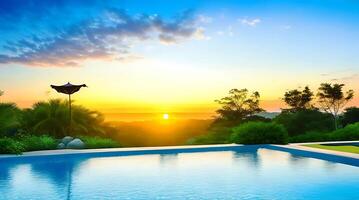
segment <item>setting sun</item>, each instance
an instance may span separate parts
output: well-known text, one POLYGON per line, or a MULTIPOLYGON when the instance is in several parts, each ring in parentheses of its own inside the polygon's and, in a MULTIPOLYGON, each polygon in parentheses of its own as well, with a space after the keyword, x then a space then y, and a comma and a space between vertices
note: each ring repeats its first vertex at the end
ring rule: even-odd
POLYGON ((168 120, 169 118, 169 114, 163 114, 163 118, 164 120, 168 120))

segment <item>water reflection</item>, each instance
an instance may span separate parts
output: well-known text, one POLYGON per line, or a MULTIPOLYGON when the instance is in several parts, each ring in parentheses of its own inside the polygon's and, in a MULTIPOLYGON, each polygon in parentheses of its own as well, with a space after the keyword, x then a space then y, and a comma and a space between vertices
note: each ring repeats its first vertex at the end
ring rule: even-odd
MULTIPOLYGON (((24 159, 11 159, 4 162, 2 160, 0 167, 0 184, 1 182, 3 187, 0 190, 11 187, 12 181, 16 181, 16 179, 19 175, 18 173, 31 173, 29 174, 23 174, 22 177, 28 177, 30 174, 31 179, 46 180, 42 181, 54 188, 60 199, 64 199, 63 196, 68 197, 65 199, 70 199, 71 193, 71 189, 72 179, 73 175, 76 170, 80 166, 82 162, 86 160, 85 158, 65 157, 60 156, 56 157, 35 157, 32 159, 28 158, 24 159), (23 166, 29 166, 30 172, 22 170, 16 170, 23 166)), ((29 191, 35 193, 41 191, 41 188, 32 188, 36 191, 29 191)), ((29 188, 33 187, 29 182, 29 188)), ((4 191, 0 193, 7 192, 8 191, 4 191)))
MULTIPOLYGON (((5 194, 4 196, 0 195, 0 199, 6 198, 19 191, 18 185, 12 183, 22 175, 18 173, 23 173, 24 180, 29 182, 19 186, 29 186, 24 195, 28 194, 37 196, 41 195, 42 199, 76 199, 76 193, 81 193, 80 189, 86 190, 86 187, 95 187, 105 184, 105 187, 115 187, 109 183, 118 184, 115 180, 111 181, 106 179, 116 178, 128 181, 122 184, 122 192, 126 192, 125 187, 129 185, 135 186, 137 184, 142 185, 137 181, 142 181, 143 185, 147 184, 151 184, 151 178, 156 179, 161 179, 161 183, 174 184, 172 179, 163 180, 163 177, 171 177, 173 173, 183 178, 177 180, 177 187, 185 187, 187 179, 185 176, 189 173, 193 173, 192 181, 196 178, 198 182, 203 182, 203 177, 207 176, 206 183, 214 182, 218 180, 230 182, 235 179, 241 181, 241 184, 247 185, 248 189, 255 186, 245 181, 253 182, 253 180, 261 181, 270 180, 278 174, 294 179, 298 178, 298 173, 306 174, 314 170, 317 174, 329 177, 327 174, 331 171, 338 172, 340 168, 339 163, 328 162, 324 161, 327 157, 322 157, 321 160, 306 157, 295 152, 273 150, 262 146, 245 146, 225 151, 209 152, 171 152, 166 154, 138 155, 116 157, 112 154, 100 155, 53 156, 45 157, 37 157, 18 159, 0 159, 0 194, 5 194), (45 184, 54 190, 48 191, 45 194, 37 185, 45 184), (221 173, 222 176, 213 177, 206 174, 210 171, 213 173, 221 173), (42 184, 30 182, 37 179, 43 180, 42 184), (17 170, 25 165, 27 170, 17 170), (129 180, 135 176, 137 180, 129 180), (102 178, 97 183, 96 178, 102 178), (87 183, 91 185, 82 186, 87 183), (93 175, 95 177, 87 177, 93 175)), ((317 177, 310 177, 314 181, 317 177)))
POLYGON ((260 160, 259 154, 258 153, 259 147, 255 146, 251 147, 241 148, 240 150, 236 151, 234 151, 232 159, 234 162, 245 163, 249 164, 250 165, 249 167, 257 168, 261 165, 260 160))

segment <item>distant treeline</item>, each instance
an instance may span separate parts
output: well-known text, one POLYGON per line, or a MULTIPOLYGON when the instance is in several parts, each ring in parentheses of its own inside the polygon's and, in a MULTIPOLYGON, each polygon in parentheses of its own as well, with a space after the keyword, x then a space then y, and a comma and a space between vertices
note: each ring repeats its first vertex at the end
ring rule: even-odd
POLYGON ((264 117, 260 113, 265 111, 260 106, 260 96, 259 92, 249 93, 247 89, 233 89, 229 91, 229 95, 219 100, 215 100, 222 106, 217 111, 218 116, 211 125, 207 134, 187 140, 187 144, 203 144, 226 143, 232 142, 249 144, 276 143, 284 144, 290 142, 306 142, 317 141, 340 140, 354 140, 359 139, 359 124, 354 124, 359 122, 359 108, 353 107, 344 109, 348 102, 354 98, 354 90, 343 91, 345 84, 338 84, 322 83, 315 94, 311 89, 307 86, 302 89, 295 89, 285 92, 283 99, 287 106, 286 108, 282 108, 282 112, 272 119, 264 117))
MULTIPOLYGON (((345 108, 346 104, 353 98, 354 94, 353 90, 343 91, 344 84, 336 84, 322 83, 315 94, 309 87, 290 90, 283 95, 283 100, 287 106, 277 116, 269 118, 262 114, 266 111, 260 107, 260 96, 259 92, 250 93, 247 89, 232 89, 227 96, 215 101, 221 106, 217 111, 217 117, 211 120, 156 120, 137 122, 123 122, 111 123, 105 122, 103 114, 93 111, 78 105, 73 105, 71 126, 70 126, 68 102, 57 99, 35 103, 31 108, 21 109, 12 103, 0 103, 0 146, 2 141, 6 144, 22 141, 28 144, 35 140, 44 140, 43 145, 38 145, 40 149, 49 149, 53 148, 54 141, 68 135, 85 138, 94 147, 98 146, 107 147, 102 138, 107 138, 117 142, 122 146, 159 146, 168 145, 228 143, 232 142, 252 144, 263 143, 279 143, 336 140, 350 140, 359 139, 359 125, 354 124, 359 121, 359 107, 345 108)), ((109 141, 110 146, 116 146, 113 142, 109 141)), ((4 94, 0 90, 0 95, 4 94)))

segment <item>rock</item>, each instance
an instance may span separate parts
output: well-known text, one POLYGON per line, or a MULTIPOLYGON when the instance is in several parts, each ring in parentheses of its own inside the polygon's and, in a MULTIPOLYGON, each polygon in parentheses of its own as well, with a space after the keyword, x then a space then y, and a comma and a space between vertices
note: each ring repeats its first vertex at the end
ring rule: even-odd
POLYGON ((57 145, 57 149, 63 149, 67 146, 63 143, 60 143, 57 145))
POLYGON ((70 136, 66 136, 61 140, 61 144, 62 142, 65 146, 74 139, 74 138, 70 136))
POLYGON ((85 147, 85 146, 84 142, 77 138, 73 140, 66 145, 67 148, 77 149, 81 149, 85 147))

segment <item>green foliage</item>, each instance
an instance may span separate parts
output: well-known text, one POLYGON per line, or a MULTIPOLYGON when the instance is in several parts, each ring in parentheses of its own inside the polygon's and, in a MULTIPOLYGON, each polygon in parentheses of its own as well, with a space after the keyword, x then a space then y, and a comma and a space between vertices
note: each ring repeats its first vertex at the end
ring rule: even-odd
POLYGON ((359 122, 359 108, 357 107, 348 107, 350 108, 346 108, 344 114, 343 112, 342 120, 342 124, 344 127, 348 125, 348 124, 352 124, 358 122, 359 122))
POLYGON ((52 137, 47 135, 36 136, 32 135, 26 135, 24 136, 20 136, 19 138, 19 142, 23 144, 25 152, 26 151, 47 150, 56 149, 57 145, 57 141, 52 137))
POLYGON ((192 145, 211 144, 222 144, 229 143, 229 137, 232 132, 231 133, 231 128, 221 127, 217 127, 212 129, 211 130, 209 133, 192 138, 188 140, 187 140, 186 144, 188 145, 192 145))
POLYGON ((339 140, 337 141, 348 140, 358 140, 359 138, 359 123, 355 123, 347 126, 345 128, 339 129, 330 133, 330 140, 334 141, 339 140))
MULTIPOLYGON (((30 109, 25 109, 22 120, 22 124, 25 130, 30 133, 37 134, 50 134, 58 138, 68 135, 69 117, 68 102, 56 99, 45 102, 41 102, 37 103, 30 109)), ((73 105, 72 108, 72 132, 77 133, 80 135, 106 135, 106 131, 108 127, 104 122, 104 116, 97 112, 89 110, 81 106, 73 105)))
POLYGON ((25 149, 22 143, 19 142, 14 139, 6 137, 4 138, 0 138, 0 154, 21 154, 25 149))
POLYGON ((289 142, 291 143, 295 143, 312 142, 317 142, 330 141, 330 137, 329 133, 319 132, 312 131, 304 134, 294 136, 289 138, 289 142))
POLYGON ((313 93, 309 88, 307 85, 302 92, 296 89, 288 91, 284 94, 284 98, 283 99, 288 106, 290 106, 290 109, 287 110, 296 111, 305 109, 309 109, 313 108, 313 105, 311 103, 311 102, 313 99, 313 93))
POLYGON ((355 140, 359 140, 359 123, 355 123, 347 126, 344 128, 336 130, 331 132, 325 133, 315 132, 311 132, 293 137, 290 138, 290 142, 294 142, 292 143, 299 142, 312 142, 333 141, 338 141, 355 140))
POLYGON ((250 95, 248 94, 248 90, 246 89, 231 89, 229 92, 229 96, 223 98, 215 101, 220 104, 222 107, 216 111, 220 116, 220 118, 229 121, 234 121, 238 122, 244 119, 249 116, 253 115, 260 112, 265 111, 259 107, 259 100, 260 96, 258 92, 254 92, 250 95))
POLYGON ((96 136, 79 136, 79 137, 85 144, 85 148, 91 149, 94 148, 111 148, 120 147, 120 145, 115 141, 111 139, 107 138, 103 138, 96 136))
POLYGON ((233 128, 233 132, 230 139, 232 142, 242 144, 286 144, 288 141, 288 136, 287 132, 283 126, 278 124, 273 123, 257 122, 248 122, 237 127, 233 128))
POLYGON ((318 110, 311 110, 305 109, 307 110, 301 110, 294 112, 286 112, 284 111, 279 115, 272 120, 276 123, 281 124, 285 127, 288 132, 289 136, 294 136, 307 133, 308 132, 328 132, 334 130, 334 126, 332 122, 332 118, 330 114, 323 113, 318 110))
POLYGON ((27 135, 23 135, 25 136, 21 136, 10 138, 8 137, 0 138, 0 154, 6 154, 4 153, 13 154, 20 154, 23 152, 27 151, 44 150, 56 149, 57 145, 57 141, 52 137, 45 135, 37 136, 27 135))
POLYGON ((15 104, 7 103, 0 103, 0 136, 9 135, 16 132, 20 125, 19 120, 21 116, 21 112, 20 109, 17 108, 15 104))

